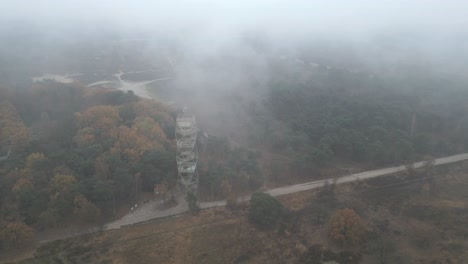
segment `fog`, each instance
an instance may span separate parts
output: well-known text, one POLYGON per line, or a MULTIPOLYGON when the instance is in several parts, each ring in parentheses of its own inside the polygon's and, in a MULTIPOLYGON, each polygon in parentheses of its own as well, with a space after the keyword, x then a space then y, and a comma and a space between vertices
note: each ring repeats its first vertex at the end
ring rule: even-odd
MULTIPOLYGON (((55 0, 33 1, 21 0, 4 2, 0 11, 0 72, 1 82, 13 88, 20 88, 39 76, 46 74, 70 74, 83 77, 74 80, 89 85, 102 82, 119 73, 158 69, 152 79, 171 79, 153 83, 152 88, 158 98, 189 106, 202 116, 202 125, 209 126, 207 120, 236 120, 232 124, 240 123, 244 118, 243 110, 249 105, 261 101, 272 74, 270 67, 272 60, 284 60, 295 63, 308 63, 370 74, 394 74, 406 70, 408 65, 415 69, 422 68, 426 71, 455 74, 466 76, 466 60, 468 53, 468 21, 464 11, 468 9, 468 4, 461 1, 281 1, 190 1, 186 0, 168 1, 63 1, 55 0), (229 106, 227 98, 240 98, 241 104, 229 106)), ((115 80, 107 85, 128 89, 128 84, 116 84, 115 80)), ((148 93, 140 91, 142 84, 133 88, 142 96, 148 93)), ((226 126, 221 133, 235 128, 226 126)), ((219 129, 219 125, 213 125, 213 131, 219 129)))
POLYGON ((33 1, 22 0, 3 3, 1 12, 2 20, 22 20, 42 26, 58 26, 73 25, 80 28, 97 29, 105 25, 126 29, 152 32, 160 30, 181 30, 216 31, 230 34, 240 30, 254 28, 277 33, 296 33, 305 34, 318 31, 324 34, 345 33, 360 33, 391 28, 422 28, 440 31, 449 31, 466 28, 466 20, 464 11, 468 5, 460 1, 401 1, 325 1, 269 1, 265 0, 255 1, 190 1, 186 0, 166 1, 98 1, 63 1, 55 0, 33 1))
POLYGON ((427 51, 436 56, 448 49, 462 48, 467 39, 468 21, 464 12, 468 7, 463 1, 335 1, 221 1, 190 1, 186 0, 168 1, 101 1, 79 0, 65 1, 54 0, 34 1, 4 1, 0 14, 2 37, 7 48, 21 48, 21 40, 34 44, 41 44, 35 49, 60 45, 75 45, 82 42, 95 43, 101 38, 148 38, 157 39, 157 45, 164 43, 182 48, 185 53, 201 57, 216 54, 221 50, 228 48, 238 48, 247 34, 258 36, 270 49, 297 48, 308 44, 312 41, 325 41, 330 44, 341 43, 360 45, 368 44, 395 47, 403 46, 408 51, 427 51))

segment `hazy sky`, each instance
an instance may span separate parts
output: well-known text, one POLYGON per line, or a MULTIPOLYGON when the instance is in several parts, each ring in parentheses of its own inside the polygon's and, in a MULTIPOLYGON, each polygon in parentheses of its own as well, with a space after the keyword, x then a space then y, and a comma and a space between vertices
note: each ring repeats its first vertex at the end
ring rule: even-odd
MULTIPOLYGON (((42 64, 30 68, 49 70, 49 61, 53 61, 62 68, 70 61, 72 71, 82 68, 80 54, 93 54, 101 47, 92 43, 103 43, 120 38, 133 38, 147 35, 153 37, 142 50, 137 49, 132 51, 159 58, 159 54, 170 54, 178 65, 180 87, 194 87, 198 91, 206 87, 216 87, 220 83, 228 83, 234 87, 248 87, 245 75, 254 75, 245 69, 256 69, 258 84, 268 79, 267 64, 269 55, 279 53, 286 54, 291 57, 308 55, 310 60, 322 59, 322 63, 352 68, 361 67, 384 72, 408 61, 430 66, 437 65, 435 69, 453 72, 457 69, 466 73, 468 50, 468 0, 232 0, 228 1, 216 0, 173 0, 161 1, 139 0, 0 0, 0 58, 5 53, 12 62, 20 61, 27 66, 38 60, 30 60, 31 54, 42 59, 42 64), (206 70, 207 61, 213 67, 206 70)), ((10 76, 14 68, 5 66, 11 72, 4 76, 10 76)))
POLYGON ((468 55, 468 17, 466 13, 468 9, 468 1, 462 0, 266 0, 201 0, 197 1, 183 0, 152 1, 147 0, 0 0, 0 44, 2 36, 19 35, 19 39, 26 35, 30 39, 40 36, 53 46, 57 44, 93 40, 100 36, 121 36, 131 38, 145 36, 157 37, 155 43, 161 40, 168 40, 169 47, 176 43, 185 50, 186 57, 193 52, 194 57, 218 56, 228 50, 230 54, 239 54, 249 52, 242 43, 246 32, 255 37, 259 36, 264 41, 278 50, 289 49, 310 45, 311 41, 323 40, 327 43, 339 45, 342 40, 351 49, 353 45, 360 48, 368 57, 378 53, 384 48, 389 55, 395 50, 410 54, 424 54, 445 59, 449 61, 467 61, 461 57, 468 55), (378 46, 377 52, 372 53, 369 47, 378 46), (7 34, 1 34, 6 29, 7 34))
POLYGON ((330 0, 326 1, 304 0, 234 0, 230 1, 208 0, 200 1, 178 0, 164 1, 130 0, 2 0, 0 15, 2 20, 26 20, 38 25, 57 25, 61 26, 76 25, 86 28, 111 25, 131 29, 136 27, 145 31, 196 29, 200 30, 231 31, 250 29, 256 29, 274 33, 293 32, 304 33, 313 32, 349 34, 355 34, 399 28, 423 28, 429 30, 450 31, 468 28, 468 18, 465 13, 468 8, 468 1, 458 0, 393 0, 389 1, 379 0, 354 1, 348 0, 330 0))

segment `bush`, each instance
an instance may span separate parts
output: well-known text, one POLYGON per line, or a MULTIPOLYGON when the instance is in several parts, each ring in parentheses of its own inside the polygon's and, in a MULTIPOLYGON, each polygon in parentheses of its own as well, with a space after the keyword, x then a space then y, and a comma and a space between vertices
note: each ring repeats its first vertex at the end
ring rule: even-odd
POLYGON ((331 218, 329 222, 329 237, 333 240, 341 243, 345 243, 356 244, 362 241, 366 234, 366 227, 363 221, 358 214, 356 214, 354 210, 350 209, 344 209, 336 212, 331 218))
POLYGON ((226 207, 231 210, 234 211, 238 208, 238 204, 239 205, 237 200, 237 196, 236 196, 232 193, 228 195, 226 199, 226 207))
POLYGON ((267 229, 271 228, 276 225, 278 221, 282 218, 283 214, 283 207, 281 203, 269 194, 265 193, 257 192, 252 195, 248 216, 250 222, 256 225, 261 228, 267 229))
POLYGON ((198 213, 200 209, 198 205, 198 201, 196 195, 193 193, 189 191, 190 192, 187 192, 186 200, 188 204, 189 210, 193 215, 199 214, 198 213))
POLYGON ((0 241, 3 241, 3 246, 8 247, 16 247, 21 246, 32 241, 34 234, 34 230, 27 225, 21 222, 12 222, 1 228, 0 237, 0 241))
POLYGON ((301 256, 301 257, 297 263, 306 264, 337 264, 335 263, 344 264, 359 264, 362 257, 361 253, 356 253, 344 251, 342 252, 336 253, 326 248, 321 245, 312 245, 305 254, 301 256))

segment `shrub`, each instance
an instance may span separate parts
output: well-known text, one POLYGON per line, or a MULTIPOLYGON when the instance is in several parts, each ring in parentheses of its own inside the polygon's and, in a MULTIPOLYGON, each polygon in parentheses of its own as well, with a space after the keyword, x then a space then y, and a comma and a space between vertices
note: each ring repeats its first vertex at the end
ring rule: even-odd
POLYGON ((350 209, 344 209, 336 212, 331 218, 329 222, 329 236, 332 240, 343 243, 347 243, 356 244, 362 241, 366 234, 366 227, 363 221, 358 214, 356 214, 354 210, 350 209))
POLYGON ((198 213, 200 209, 198 205, 198 201, 196 195, 193 193, 189 191, 190 192, 187 192, 186 200, 188 204, 189 210, 193 215, 199 214, 198 213))
POLYGON ((265 193, 257 192, 252 195, 248 216, 250 222, 256 225, 261 228, 268 229, 273 227, 282 218, 283 214, 283 207, 281 203, 269 194, 265 193))

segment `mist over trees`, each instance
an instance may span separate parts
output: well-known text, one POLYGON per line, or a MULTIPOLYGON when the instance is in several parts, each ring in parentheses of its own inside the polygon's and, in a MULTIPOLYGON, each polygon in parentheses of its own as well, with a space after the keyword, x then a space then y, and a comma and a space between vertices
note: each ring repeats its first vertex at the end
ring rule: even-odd
MULTIPOLYGON (((163 185, 173 197, 177 176, 175 153, 174 128, 177 109, 159 101, 137 97, 132 91, 125 92, 112 89, 100 89, 90 88, 77 83, 65 84, 47 81, 20 90, 1 88, 0 121, 2 125, 0 137, 2 154, 7 154, 0 164, 1 173, 0 184, 0 225, 5 228, 9 226, 21 228, 25 226, 25 234, 30 234, 33 229, 38 231, 81 224, 99 224, 115 217, 117 209, 140 202, 139 193, 152 193, 154 184, 163 185)), ((257 189, 263 182, 262 174, 258 166, 255 152, 243 148, 230 146, 226 140, 210 137, 208 141, 199 146, 206 148, 201 152, 206 158, 199 169, 205 176, 199 189, 212 199, 222 198, 226 195, 238 195, 257 189)), ((5 233, 5 244, 15 243, 16 239, 5 233)), ((17 239, 21 240, 29 236, 24 235, 17 239)))
POLYGON ((381 165, 398 164, 422 159, 426 155, 439 156, 461 152, 466 149, 466 125, 467 113, 461 98, 468 98, 468 92, 458 83, 442 83, 428 74, 425 79, 434 79, 428 83, 420 83, 408 89, 401 85, 401 80, 394 77, 378 77, 358 74, 338 69, 319 70, 311 69, 300 69, 306 75, 301 79, 294 79, 278 71, 271 83, 271 91, 266 101, 267 112, 262 124, 267 127, 264 131, 263 139, 269 139, 272 149, 279 151, 289 148, 303 153, 304 162, 320 166, 338 159, 345 159, 381 165), (283 126, 275 125, 275 120, 279 120, 283 126))
MULTIPOLYGON (((136 204, 163 198, 166 207, 175 206, 174 196, 177 178, 175 119, 183 106, 195 115, 200 129, 197 141, 199 182, 198 193, 189 193, 186 201, 191 212, 202 220, 199 203, 225 199, 233 214, 242 213, 241 200, 253 193, 247 218, 250 222, 272 234, 294 222, 295 213, 284 209, 283 203, 259 191, 389 166, 406 164, 468 151, 468 24, 466 18, 467 4, 451 0, 415 2, 401 0, 389 1, 269 1, 143 1, 102 0, 38 1, 17 0, 4 3, 0 11, 0 251, 27 245, 35 233, 52 229, 102 224, 125 214, 136 204), (162 190, 162 197, 153 194, 155 184, 162 190)), ((368 225, 361 219, 369 216, 345 204, 338 209, 334 185, 322 189, 316 202, 311 208, 313 220, 303 220, 302 226, 328 224, 325 236, 343 246, 361 245, 366 239, 368 225)), ((428 179, 421 188, 421 203, 400 211, 420 221, 433 212, 424 206, 434 189, 428 179)), ((312 246, 305 250, 304 264, 338 260, 326 249, 312 246)), ((394 247, 385 237, 375 236, 368 243, 377 242, 374 250, 384 263, 394 247)), ((439 220, 447 216, 442 210, 432 214, 439 220)), ((420 246, 427 247, 427 239, 421 234, 420 246)), ((344 254, 340 259, 353 259, 344 254)), ((357 263, 361 255, 349 263, 357 263)))
POLYGON ((10 90, 3 90, 7 96, 2 97, 2 132, 1 137, 2 147, 11 145, 11 153, 7 160, 2 162, 1 193, 1 209, 2 221, 28 225, 40 229, 51 227, 63 226, 76 221, 98 223, 102 216, 113 215, 116 207, 124 202, 135 201, 137 194, 132 186, 151 191, 154 184, 165 181, 173 186, 175 184, 174 147, 165 131, 172 134, 174 109, 152 100, 140 99, 131 93, 112 90, 96 90, 77 85, 62 85, 54 83, 47 83, 16 94, 10 90))

